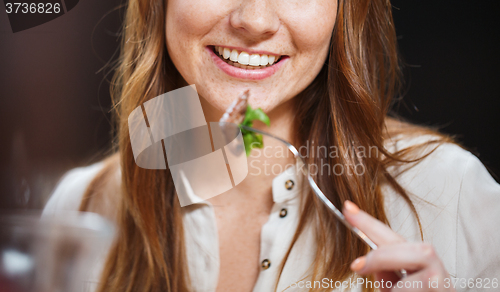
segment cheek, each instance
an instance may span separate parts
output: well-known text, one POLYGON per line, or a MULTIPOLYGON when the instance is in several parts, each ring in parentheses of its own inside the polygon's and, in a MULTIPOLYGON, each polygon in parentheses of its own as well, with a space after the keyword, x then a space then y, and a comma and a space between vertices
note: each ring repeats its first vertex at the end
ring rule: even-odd
POLYGON ((289 3, 288 8, 282 11, 287 14, 283 16, 287 21, 287 25, 298 53, 307 53, 308 57, 313 58, 318 58, 318 54, 326 54, 330 41, 333 30, 335 25, 337 12, 337 1, 316 0, 318 1, 309 1, 289 3))
POLYGON ((184 42, 193 42, 198 40, 205 35, 209 33, 220 20, 224 13, 225 0, 205 1, 207 0, 174 0, 172 1, 168 1, 167 8, 167 15, 166 30, 167 42, 183 43, 184 42))
POLYGON ((204 48, 199 44, 203 41, 203 37, 213 30, 223 16, 224 10, 216 8, 225 6, 225 0, 214 1, 198 0, 169 0, 167 6, 166 21, 165 28, 167 49, 172 60, 181 74, 190 76, 191 68, 198 65, 199 58, 197 58, 204 48))

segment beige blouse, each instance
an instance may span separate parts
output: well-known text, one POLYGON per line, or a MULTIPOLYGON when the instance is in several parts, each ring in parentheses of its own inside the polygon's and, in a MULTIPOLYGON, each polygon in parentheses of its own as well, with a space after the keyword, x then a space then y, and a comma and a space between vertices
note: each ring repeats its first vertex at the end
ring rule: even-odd
MULTIPOLYGON (((457 291, 500 291, 497 283, 500 277, 500 185, 495 182, 484 166, 474 155, 454 144, 444 144, 418 164, 390 169, 400 183, 410 194, 421 220, 424 233, 424 241, 431 243, 455 282, 457 291), (479 281, 490 288, 478 289, 479 281)), ((296 184, 290 191, 284 186, 287 180, 297 181, 294 169, 290 168, 273 179, 272 190, 274 204, 267 223, 262 227, 260 255, 261 270, 253 292, 274 291, 279 265, 290 244, 298 223, 300 187, 296 184)), ((219 260, 218 234, 213 207, 208 201, 182 207, 187 249, 188 265, 194 291, 215 291, 218 282, 219 260)), ((305 291, 309 285, 315 285, 307 280, 315 252, 314 235, 312 229, 306 229, 293 247, 279 280, 277 291, 305 291)), ((66 210, 77 210, 86 187, 103 166, 102 162, 86 167, 73 169, 64 176, 44 209, 45 216, 66 210)), ((407 203, 388 186, 384 186, 385 208, 392 229, 410 241, 420 241, 420 234, 417 222, 407 203)), ((387 146, 391 152, 426 141, 430 136, 421 136, 416 138, 395 140, 387 146)), ((361 291, 361 286, 355 283, 334 283, 324 278, 321 285, 326 285, 334 291, 361 291)), ((96 266, 88 283, 97 283, 104 259, 104 255, 96 266)))

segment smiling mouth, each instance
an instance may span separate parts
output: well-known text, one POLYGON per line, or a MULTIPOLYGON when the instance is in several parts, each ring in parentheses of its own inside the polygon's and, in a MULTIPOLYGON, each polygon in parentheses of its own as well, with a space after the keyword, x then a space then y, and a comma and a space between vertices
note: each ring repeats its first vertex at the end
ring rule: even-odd
POLYGON ((230 65, 238 68, 255 70, 256 69, 262 69, 273 65, 279 62, 282 56, 278 55, 254 54, 250 54, 243 51, 239 51, 235 49, 226 48, 221 46, 213 46, 212 48, 214 53, 223 61, 230 65))

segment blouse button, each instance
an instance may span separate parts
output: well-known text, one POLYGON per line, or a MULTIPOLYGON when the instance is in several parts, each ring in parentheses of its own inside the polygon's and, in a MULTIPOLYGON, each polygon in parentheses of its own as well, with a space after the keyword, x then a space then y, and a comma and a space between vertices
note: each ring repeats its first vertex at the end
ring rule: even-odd
POLYGON ((294 185, 295 184, 293 180, 287 180, 285 183, 285 187, 288 191, 289 190, 293 189, 294 185))
POLYGON ((287 210, 288 209, 285 208, 281 209, 281 210, 279 214, 280 218, 285 218, 283 217, 287 216, 287 210))
POLYGON ((268 259, 264 259, 261 264, 261 266, 263 270, 267 270, 271 265, 271 263, 268 259))

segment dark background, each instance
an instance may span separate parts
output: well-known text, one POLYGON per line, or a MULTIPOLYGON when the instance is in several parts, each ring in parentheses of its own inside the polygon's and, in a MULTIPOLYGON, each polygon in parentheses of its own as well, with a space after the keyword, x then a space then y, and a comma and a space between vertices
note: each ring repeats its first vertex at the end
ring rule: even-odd
MULTIPOLYGON (((75 166, 88 164, 101 158, 110 145, 109 100, 109 84, 105 78, 107 70, 101 70, 112 57, 119 43, 117 37, 122 11, 113 9, 120 4, 120 0, 81 0, 76 7, 63 16, 43 25, 13 34, 6 13, 0 10, 0 208, 42 208, 59 177, 66 171, 75 166)), ((407 94, 396 109, 399 114, 414 122, 427 125, 440 126, 443 132, 457 135, 460 142, 478 155, 493 173, 500 173, 500 155, 498 151, 500 95, 499 80, 500 51, 498 14, 500 5, 499 1, 467 1, 463 0, 417 1, 393 1, 395 21, 402 55, 406 63, 407 94)))
POLYGON ((500 1, 453 1, 449 0, 433 1, 417 1, 399 0, 392 1, 394 17, 402 55, 407 64, 406 68, 407 92, 402 103, 398 106, 400 114, 410 120, 421 124, 439 126, 442 132, 457 135, 458 141, 478 156, 498 181, 494 174, 500 174, 500 23, 498 14, 500 10, 500 1))

